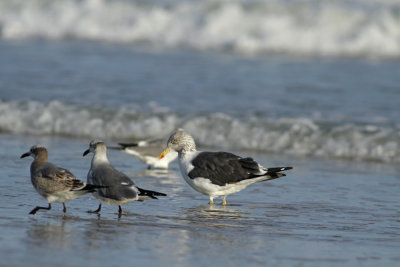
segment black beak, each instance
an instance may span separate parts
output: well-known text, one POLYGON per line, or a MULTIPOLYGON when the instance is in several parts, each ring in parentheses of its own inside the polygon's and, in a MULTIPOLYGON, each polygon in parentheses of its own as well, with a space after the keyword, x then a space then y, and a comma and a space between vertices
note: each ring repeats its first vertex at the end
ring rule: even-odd
POLYGON ((85 152, 84 150, 83 157, 87 155, 90 151, 90 149, 87 149, 85 152))
POLYGON ((21 158, 24 158, 31 155, 31 153, 29 152, 27 152, 23 154, 19 157, 21 158))

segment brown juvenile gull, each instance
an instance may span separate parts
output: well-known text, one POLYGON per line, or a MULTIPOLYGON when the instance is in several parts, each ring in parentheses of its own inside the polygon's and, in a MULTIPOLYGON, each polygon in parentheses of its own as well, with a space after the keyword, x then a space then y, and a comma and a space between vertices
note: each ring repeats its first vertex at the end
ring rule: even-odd
POLYGON ((31 156, 34 158, 30 168, 31 181, 36 191, 48 201, 48 207, 43 207, 37 206, 28 214, 35 214, 39 209, 51 210, 51 203, 56 202, 63 204, 63 212, 66 212, 65 202, 74 199, 79 196, 87 193, 91 193, 96 191, 95 189, 99 187, 94 185, 84 183, 83 181, 79 180, 68 170, 57 166, 49 162, 48 161, 48 153, 46 148, 40 145, 36 145, 31 147, 29 152, 24 153, 20 158, 31 156))
POLYGON ((164 157, 163 159, 159 160, 158 157, 160 151, 164 146, 166 139, 153 139, 149 140, 144 140, 132 143, 117 143, 120 145, 117 147, 111 147, 109 148, 119 150, 136 157, 144 163, 148 165, 148 169, 154 168, 157 169, 168 169, 169 163, 176 159, 179 153, 173 151, 164 157))
POLYGON ((87 182, 105 186, 108 187, 100 189, 93 193, 93 194, 100 202, 98 209, 90 212, 96 213, 100 212, 102 203, 114 205, 118 205, 118 215, 121 216, 122 212, 121 204, 122 205, 136 200, 157 199, 157 196, 166 196, 166 194, 139 188, 134 183, 128 176, 114 168, 109 161, 107 157, 107 148, 103 141, 95 139, 90 142, 89 147, 83 154, 85 157, 90 151, 94 153, 91 163, 91 167, 87 176, 87 182))
POLYGON ((262 181, 270 180, 285 176, 281 171, 292 169, 292 167, 281 167, 265 168, 249 157, 244 158, 228 152, 205 152, 197 151, 193 137, 181 129, 179 129, 171 135, 167 143, 167 148, 158 156, 161 158, 167 154, 170 150, 174 150, 178 152, 178 159, 182 175, 184 179, 192 188, 201 193, 209 196, 210 204, 214 204, 214 197, 222 197, 222 205, 227 205, 226 197, 231 194, 241 191, 251 184, 262 181))

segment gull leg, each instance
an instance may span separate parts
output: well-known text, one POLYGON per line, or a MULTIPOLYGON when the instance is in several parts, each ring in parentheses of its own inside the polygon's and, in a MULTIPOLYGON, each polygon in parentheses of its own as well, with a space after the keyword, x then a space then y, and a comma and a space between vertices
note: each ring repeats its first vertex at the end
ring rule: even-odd
POLYGON ((64 202, 62 203, 63 205, 63 212, 66 213, 66 207, 64 202))
POLYGON ((226 195, 224 196, 222 196, 222 205, 225 206, 227 205, 226 199, 226 195))
POLYGON ((118 218, 120 218, 122 214, 122 209, 120 205, 117 207, 119 208, 118 211, 118 218))
POLYGON ((214 204, 214 200, 213 202, 214 197, 210 196, 209 198, 210 198, 209 204, 212 205, 214 204))
POLYGON ((37 211, 41 209, 50 210, 51 208, 51 203, 49 203, 48 207, 42 207, 38 206, 33 209, 29 214, 33 214, 32 215, 36 214, 37 211))
POLYGON ((88 211, 88 213, 99 213, 101 210, 101 204, 100 202, 98 209, 94 211, 88 211))

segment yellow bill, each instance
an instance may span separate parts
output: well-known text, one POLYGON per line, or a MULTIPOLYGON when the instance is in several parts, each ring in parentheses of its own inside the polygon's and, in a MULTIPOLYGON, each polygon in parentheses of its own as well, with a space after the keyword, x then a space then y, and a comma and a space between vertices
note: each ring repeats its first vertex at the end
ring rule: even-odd
POLYGON ((168 148, 163 151, 161 153, 158 158, 159 158, 159 160, 165 157, 165 155, 171 151, 171 148, 168 148))

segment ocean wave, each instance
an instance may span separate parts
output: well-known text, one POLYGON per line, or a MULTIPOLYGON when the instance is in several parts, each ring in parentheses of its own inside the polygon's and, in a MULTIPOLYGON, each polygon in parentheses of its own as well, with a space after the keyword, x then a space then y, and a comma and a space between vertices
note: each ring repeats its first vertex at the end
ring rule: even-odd
POLYGON ((0 2, 0 19, 1 37, 5 39, 18 39, 41 38, 54 40, 71 39, 96 40, 121 43, 148 44, 162 48, 183 47, 200 50, 227 51, 235 53, 248 54, 282 53, 313 56, 354 56, 377 57, 400 57, 400 5, 398 1, 346 0, 331 1, 309 0, 300 1, 258 0, 247 1, 241 0, 172 1, 82 0, 59 1, 37 0, 5 0, 0 2))
POLYGON ((247 150, 265 153, 277 153, 298 156, 310 156, 390 163, 400 163, 400 126, 381 125, 319 121, 306 118, 269 118, 258 115, 247 115, 240 117, 221 113, 197 114, 180 114, 163 109, 141 108, 123 108, 88 107, 54 101, 47 103, 43 103, 32 101, 16 101, 12 102, 0 101, 0 132, 25 135, 49 135, 70 136, 80 138, 100 138, 116 141, 167 136, 175 129, 181 127, 193 134, 199 145, 215 149, 236 150, 247 150))

